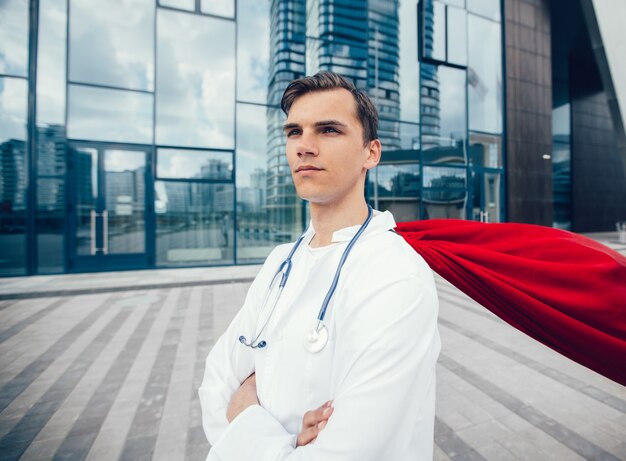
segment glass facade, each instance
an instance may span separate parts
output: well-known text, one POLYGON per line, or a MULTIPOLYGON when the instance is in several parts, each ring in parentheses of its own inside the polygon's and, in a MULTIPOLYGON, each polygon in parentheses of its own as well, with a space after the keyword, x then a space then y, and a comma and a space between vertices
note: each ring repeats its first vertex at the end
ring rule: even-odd
POLYGON ((85 0, 39 0, 37 30, 29 30, 29 1, 9 0, 0 3, 0 218, 0 275, 255 263, 261 262, 277 244, 295 240, 309 222, 308 205, 297 197, 285 156, 284 119, 278 103, 289 81, 324 69, 341 73, 367 92, 378 107, 383 155, 380 165, 368 173, 365 198, 377 209, 392 211, 397 221, 447 217, 493 221, 504 220, 503 82, 500 1, 479 0, 294 0, 114 0, 106 5, 85 0))

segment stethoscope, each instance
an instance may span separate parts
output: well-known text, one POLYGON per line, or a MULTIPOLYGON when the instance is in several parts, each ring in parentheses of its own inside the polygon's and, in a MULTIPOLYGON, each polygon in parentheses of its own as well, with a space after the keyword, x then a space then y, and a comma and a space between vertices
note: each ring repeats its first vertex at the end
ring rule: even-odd
MULTIPOLYGON (((337 286, 341 270, 352 248, 371 220, 373 213, 372 207, 368 204, 368 216, 357 232, 352 238, 344 251, 337 268, 334 278, 323 302, 314 326, 310 330, 305 336, 304 341, 304 346, 306 350, 312 353, 316 353, 322 350, 328 342, 329 335, 327 327, 324 323, 324 319, 326 312, 328 306, 337 286)), ((267 347, 267 342, 262 340, 255 344, 261 335, 267 325, 278 302, 289 277, 292 267, 292 257, 304 238, 306 231, 300 237, 290 252, 286 260, 281 263, 271 282, 260 312, 264 312, 268 301, 271 296, 277 275, 282 273, 277 293, 274 299, 272 307, 268 316, 259 332, 253 340, 248 343, 244 335, 239 337, 239 341, 243 344, 254 349, 258 348, 261 349, 267 347)))

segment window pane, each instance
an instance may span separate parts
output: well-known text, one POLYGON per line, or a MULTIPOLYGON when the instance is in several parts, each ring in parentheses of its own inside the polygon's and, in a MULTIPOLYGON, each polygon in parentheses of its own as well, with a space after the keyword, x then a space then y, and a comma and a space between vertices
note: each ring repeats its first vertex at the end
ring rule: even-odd
POLYGON ((56 273, 63 272, 63 249, 65 213, 65 190, 63 178, 45 178, 37 180, 37 239, 38 249, 37 253, 38 261, 37 273, 56 273))
POLYGON ((237 110, 237 172, 236 176, 237 192, 237 231, 237 258, 238 262, 262 261, 277 244, 295 240, 302 230, 302 201, 297 197, 290 172, 286 162, 284 138, 280 128, 286 118, 280 109, 243 104, 239 104, 237 110))
POLYGON ((569 143, 570 141, 571 126, 570 113, 570 102, 553 108, 552 115, 552 127, 553 139, 562 142, 569 143))
POLYGON ((502 168, 502 137, 481 133, 470 133, 469 151, 470 163, 475 166, 482 166, 492 168, 502 168))
POLYGON ((205 13, 210 14, 232 18, 234 15, 235 9, 234 0, 201 0, 201 12, 205 13))
POLYGON ((234 148, 235 59, 234 36, 235 31, 234 22, 173 11, 158 10, 157 122, 157 144, 174 146, 234 148))
POLYGON ((40 0, 38 41, 37 104, 37 125, 65 125, 66 75, 66 19, 67 0, 40 0))
POLYGON ((501 190, 502 190, 501 183, 502 173, 477 170, 472 172, 472 187, 473 195, 471 203, 472 205, 472 215, 471 219, 484 222, 501 222, 501 217, 500 213, 502 206, 501 201, 502 197, 501 190))
POLYGON ((437 167, 423 166, 424 183, 424 187, 433 188, 466 188, 466 168, 442 167, 437 167))
MULTIPOLYGON (((270 2, 254 0, 238 0, 237 6, 237 97, 239 101, 255 102, 263 104, 267 104, 267 94, 269 82, 270 42, 270 2)), ((288 58, 290 53, 287 51, 283 54, 288 58)))
POLYGON ((369 202, 379 210, 390 210, 397 222, 411 221, 419 219, 420 201, 420 168, 418 163, 411 164, 382 164, 371 170, 368 176, 368 192, 369 202), (377 191, 373 188, 378 184, 377 191))
POLYGON ((37 129, 37 146, 38 152, 37 167, 39 176, 60 176, 65 174, 66 141, 64 127, 55 126, 37 129))
POLYGON ((26 145, 26 125, 27 81, 20 78, 0 78, 0 183, 0 275, 17 275, 25 273, 25 221, 26 199, 26 163, 25 159, 26 145))
POLYGON ((145 209, 146 205, 145 190, 146 152, 129 150, 104 150, 105 211, 107 209, 106 222, 106 244, 108 248, 107 254, 145 253, 145 209))
POLYGON ((501 41, 500 24, 469 14, 469 65, 468 70, 469 124, 471 130, 480 131, 496 134, 502 133, 502 82, 501 41))
POLYGON ((383 164, 376 167, 378 170, 376 176, 378 183, 378 193, 379 197, 419 197, 420 181, 420 171, 419 164, 383 164))
POLYGON ((467 15, 465 10, 453 7, 447 7, 447 48, 447 62, 463 66, 467 65, 467 15))
POLYGON ((467 0, 467 10, 474 13, 499 21, 500 19, 500 0, 467 0))
POLYGON ((445 5, 435 0, 424 0, 423 19, 423 39, 422 44, 424 57, 441 61, 445 61, 446 57, 446 32, 445 5))
POLYGON ((216 180, 232 180, 232 172, 233 168, 232 159, 232 154, 227 152, 195 151, 176 149, 159 149, 157 160, 157 176, 160 178, 182 178, 216 180))
POLYGON ((76 255, 90 255, 95 254, 97 246, 102 246, 102 243, 98 243, 94 226, 94 214, 98 209, 99 186, 98 163, 98 150, 91 148, 85 148, 81 147, 76 149, 72 148, 72 153, 75 163, 76 179, 75 196, 75 229, 76 255))
POLYGON ((399 22, 399 29, 398 33, 399 39, 399 89, 400 119, 404 121, 419 122, 419 83, 418 70, 419 66, 418 62, 417 23, 417 7, 415 1, 405 1, 400 3, 398 14, 399 22))
POLYGON ((446 4, 455 6, 461 8, 465 8, 465 0, 443 0, 446 4))
POLYGON ((26 137, 27 94, 27 81, 19 78, 14 78, 0 77, 0 142, 16 140, 25 141, 26 137))
POLYGON ((429 73, 422 72, 422 88, 428 92, 429 97, 422 96, 422 134, 423 162, 428 163, 465 163, 466 113, 466 84, 465 71, 445 66, 432 67, 429 73))
POLYGON ((234 256, 232 215, 233 211, 234 188, 233 184, 206 184, 195 182, 179 182, 157 181, 155 185, 156 238, 157 264, 161 266, 180 266, 233 263, 234 256))
POLYGON ((69 96, 68 137, 75 139, 110 141, 150 144, 152 143, 153 105, 153 95, 120 90, 87 87, 79 85, 69 85, 69 96))
POLYGON ((423 171, 424 187, 423 194, 424 219, 447 218, 465 219, 467 198, 466 169, 462 168, 438 167, 428 167, 424 166, 423 171))
POLYGON ((159 5, 165 6, 182 9, 191 11, 195 11, 195 0, 159 0, 159 5))
POLYGON ((26 0, 4 0, 0 2, 0 74, 3 74, 26 77, 28 69, 28 40, 29 18, 29 2, 26 0))
POLYGON ((154 91, 154 0, 112 0, 100 3, 87 0, 72 0, 70 11, 70 56, 69 77, 71 81, 105 85, 133 89, 154 91))
POLYGON ((571 170, 571 149, 569 143, 557 142, 553 142, 552 154, 553 192, 553 226, 562 229, 571 229, 571 208, 572 185, 571 170))

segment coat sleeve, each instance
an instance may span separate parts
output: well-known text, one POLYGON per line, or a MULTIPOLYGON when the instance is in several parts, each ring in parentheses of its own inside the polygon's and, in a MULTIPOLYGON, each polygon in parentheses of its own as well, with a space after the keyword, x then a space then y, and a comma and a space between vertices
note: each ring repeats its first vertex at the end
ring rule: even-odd
POLYGON ((232 421, 229 429, 213 448, 209 459, 224 461, 262 460, 267 461, 310 461, 323 459, 329 461, 404 459, 409 452, 431 452, 425 457, 432 459, 432 427, 434 423, 434 387, 435 367, 440 345, 437 323, 438 305, 432 273, 430 281, 416 275, 393 279, 373 287, 360 286, 358 291, 349 294, 351 308, 344 310, 341 321, 337 316, 336 360, 334 407, 333 414, 315 442, 295 449, 296 436, 290 435, 269 412, 257 405, 248 408, 232 421), (424 426, 431 429, 422 438, 429 447, 415 449, 411 444, 416 440, 415 427, 420 419, 424 420, 424 426))
POLYGON ((244 380, 254 372, 254 357, 252 349, 241 344, 238 340, 240 335, 244 335, 250 340, 255 331, 259 314, 269 281, 273 273, 272 255, 270 255, 262 269, 255 278, 248 291, 243 305, 230 324, 227 329, 217 341, 206 358, 205 369, 202 383, 198 391, 202 412, 202 423, 205 434, 210 444, 214 445, 218 439, 227 429, 229 425, 226 415, 227 408, 232 396, 244 380))

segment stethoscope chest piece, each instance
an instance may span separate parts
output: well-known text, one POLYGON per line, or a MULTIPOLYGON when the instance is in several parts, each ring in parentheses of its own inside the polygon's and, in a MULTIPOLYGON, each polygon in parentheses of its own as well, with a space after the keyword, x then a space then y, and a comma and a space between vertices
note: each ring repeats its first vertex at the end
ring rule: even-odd
POLYGON ((315 324, 306 334, 304 340, 304 346, 307 351, 313 353, 317 353, 321 351, 326 345, 328 341, 329 337, 329 333, 327 327, 323 324, 319 325, 319 321, 316 320, 315 324))

